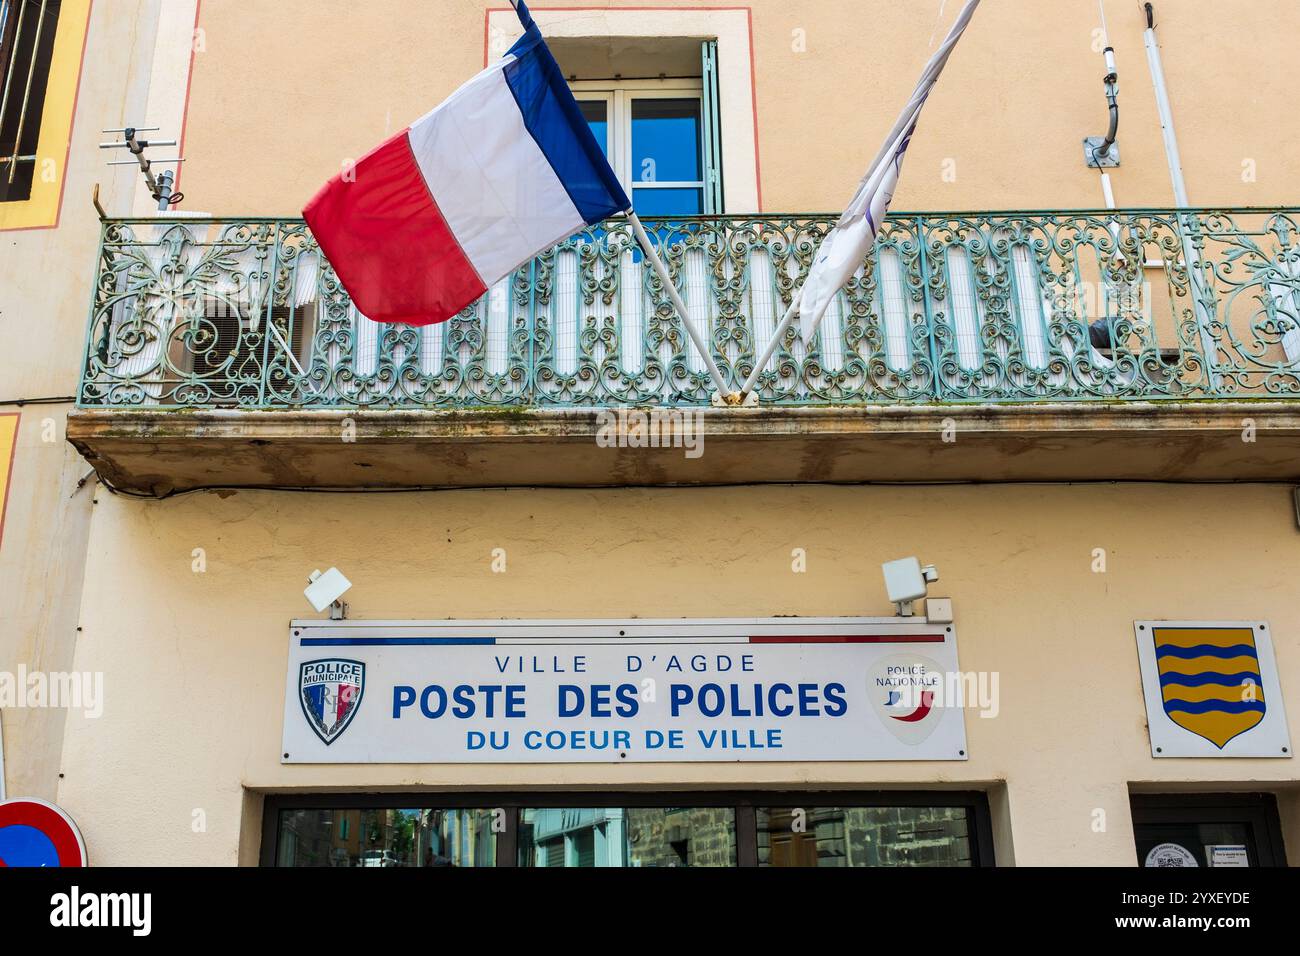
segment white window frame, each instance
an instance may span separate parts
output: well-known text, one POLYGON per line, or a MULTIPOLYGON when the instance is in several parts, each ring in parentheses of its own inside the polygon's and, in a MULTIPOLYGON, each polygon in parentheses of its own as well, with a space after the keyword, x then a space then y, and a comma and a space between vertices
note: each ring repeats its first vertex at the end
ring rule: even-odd
MULTIPOLYGON (((763 210, 759 170, 759 145, 751 12, 749 7, 691 9, 676 7, 575 7, 532 9, 533 17, 546 38, 692 38, 716 41, 721 175, 723 207, 716 211, 731 214, 754 214, 763 210)), ((486 43, 484 65, 504 54, 523 32, 513 8, 504 6, 486 11, 486 43)))
POLYGON ((704 128, 702 80, 697 78, 666 79, 649 81, 581 80, 569 82, 578 101, 605 101, 609 142, 607 146, 610 163, 629 198, 633 198, 633 189, 693 188, 699 190, 701 211, 705 208, 704 192, 706 184, 703 178, 696 181, 641 180, 636 178, 633 166, 631 125, 633 102, 640 99, 695 99, 699 105, 698 147, 701 153, 696 158, 703 176, 705 161, 703 154, 704 128))

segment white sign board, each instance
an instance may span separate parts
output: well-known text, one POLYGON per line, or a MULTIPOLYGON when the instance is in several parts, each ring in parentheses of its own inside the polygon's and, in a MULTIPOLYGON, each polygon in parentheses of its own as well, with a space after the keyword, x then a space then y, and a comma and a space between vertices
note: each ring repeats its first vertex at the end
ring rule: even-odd
POLYGON ((282 763, 308 763, 962 760, 967 756, 954 628, 917 619, 886 618, 763 619, 652 621, 296 621, 290 626, 282 763))
POLYGON ((1290 757, 1292 753, 1281 688, 1269 630, 1266 622, 1148 621, 1134 622, 1152 753, 1153 757, 1290 757))

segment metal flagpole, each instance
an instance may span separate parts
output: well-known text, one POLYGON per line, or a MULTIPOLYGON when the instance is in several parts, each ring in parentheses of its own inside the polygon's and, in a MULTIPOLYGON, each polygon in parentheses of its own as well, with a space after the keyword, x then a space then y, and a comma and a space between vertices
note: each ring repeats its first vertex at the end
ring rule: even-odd
POLYGON ((286 357, 293 365, 300 375, 306 380, 307 374, 299 362, 289 344, 272 321, 268 319, 268 330, 284 350, 286 357))
MULTIPOLYGON (((792 295, 791 303, 764 351, 740 390, 739 399, 735 404, 744 404, 762 371, 770 359, 779 343, 799 312, 799 305, 803 284, 792 295)), ((859 191, 871 184, 872 174, 891 150, 896 148, 900 136, 904 135, 909 125, 915 122, 917 112, 925 100, 916 94, 900 116, 872 166, 859 185, 859 191)))
POLYGON ((790 305, 761 357, 757 359, 753 369, 740 389, 740 395, 743 400, 748 397, 763 369, 770 359, 780 341, 798 313, 799 294, 794 292, 790 305))
MULTIPOLYGON (((890 153, 897 151, 900 138, 906 139, 907 131, 914 125, 934 83, 947 61, 957 41, 963 32, 980 0, 967 0, 943 44, 932 56, 924 69, 911 97, 899 115, 894 126, 886 137, 877 156, 860 182, 854 197, 832 231, 848 224, 851 212, 864 190, 880 187, 873 179, 890 153)), ((762 356, 758 359, 737 396, 727 404, 744 404, 763 369, 799 311, 799 305, 803 285, 793 294, 791 303, 762 356)))
POLYGON ((711 349, 689 319, 686 308, 665 266, 651 242, 634 210, 629 209, 624 213, 632 226, 635 236, 645 255, 651 262, 663 286, 679 315, 688 335, 701 355, 717 389, 721 402, 730 405, 739 403, 739 395, 729 392, 725 381, 713 358, 711 349))
POLYGON ((267 321, 268 331, 284 350, 286 357, 293 365, 303 380, 306 387, 313 395, 321 395, 320 391, 313 387, 306 372, 298 360, 292 349, 272 320, 268 316, 267 321))

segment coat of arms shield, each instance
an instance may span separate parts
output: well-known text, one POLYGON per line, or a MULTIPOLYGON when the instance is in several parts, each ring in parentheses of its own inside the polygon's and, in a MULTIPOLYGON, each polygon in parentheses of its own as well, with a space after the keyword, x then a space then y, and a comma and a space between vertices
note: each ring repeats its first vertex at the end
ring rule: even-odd
POLYGON ((300 665, 299 694, 303 712, 310 727, 327 746, 339 737, 355 717, 363 696, 366 666, 363 662, 345 659, 322 659, 304 662, 300 665))

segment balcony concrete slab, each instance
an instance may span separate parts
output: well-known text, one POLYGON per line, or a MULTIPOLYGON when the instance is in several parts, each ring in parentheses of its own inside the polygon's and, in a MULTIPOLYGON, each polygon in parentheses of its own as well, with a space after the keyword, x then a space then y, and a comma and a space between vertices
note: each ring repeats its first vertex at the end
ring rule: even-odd
POLYGON ((690 445, 688 428, 702 430, 701 454, 691 457, 688 447, 633 447, 635 432, 619 448, 608 410, 565 408, 490 410, 328 410, 294 411, 76 409, 69 415, 68 438, 109 485, 151 497, 204 487, 401 488, 422 487, 692 485, 768 482, 900 482, 1126 480, 1211 481, 1300 480, 1300 402, 1265 401, 1197 403, 1129 403, 690 409, 688 422, 663 423, 660 443, 690 445))

